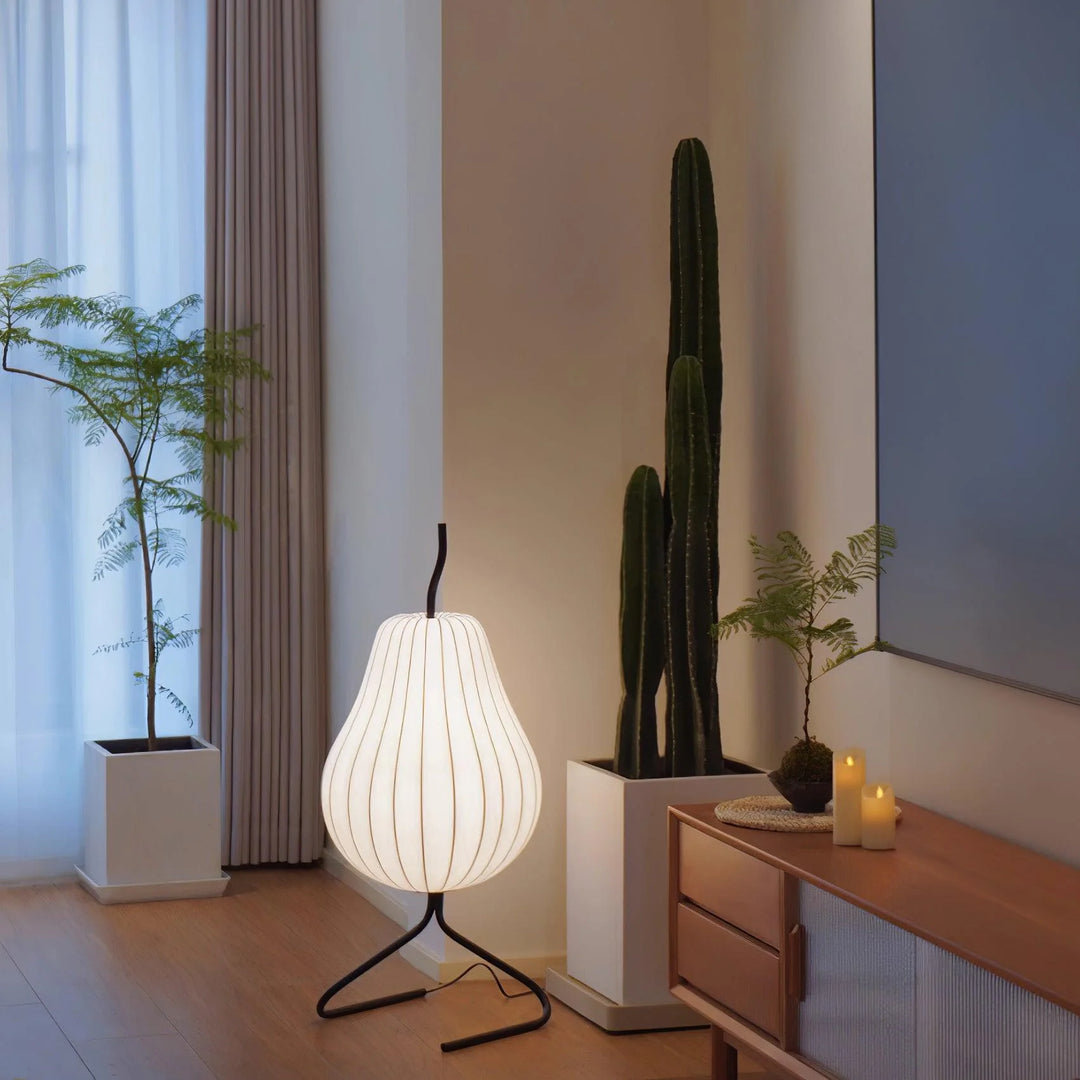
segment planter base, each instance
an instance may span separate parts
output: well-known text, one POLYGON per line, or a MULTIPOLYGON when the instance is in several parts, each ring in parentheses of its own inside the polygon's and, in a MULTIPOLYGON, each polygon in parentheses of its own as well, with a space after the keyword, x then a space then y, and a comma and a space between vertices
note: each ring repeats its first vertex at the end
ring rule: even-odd
POLYGON ((614 1034, 621 1034, 650 1031, 706 1027, 700 1015, 673 998, 669 1004, 620 1005, 560 970, 548 968, 545 981, 545 988, 549 994, 607 1032, 614 1034))
POLYGON ((102 904, 109 904, 218 897, 223 895, 230 879, 228 874, 222 871, 219 877, 200 880, 103 885, 96 882, 81 868, 75 867, 81 886, 102 904))
POLYGON ((741 765, 725 775, 629 780, 611 772, 609 763, 569 762, 567 766, 567 975, 618 1007, 666 1008, 672 1004, 668 965, 668 805, 710 802, 772 792, 767 776, 741 765))

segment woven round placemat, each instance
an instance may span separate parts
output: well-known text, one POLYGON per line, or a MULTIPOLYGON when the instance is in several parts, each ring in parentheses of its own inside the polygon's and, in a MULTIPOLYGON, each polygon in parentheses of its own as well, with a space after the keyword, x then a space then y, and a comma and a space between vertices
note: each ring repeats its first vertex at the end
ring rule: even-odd
MULTIPOLYGON (((794 812, 784 797, 779 795, 761 795, 744 797, 719 803, 715 808, 715 816, 721 822, 759 830, 806 833, 826 833, 832 831, 833 825, 831 805, 821 814, 806 814, 794 812)), ((896 816, 898 821, 902 818, 901 809, 897 805, 896 816)))

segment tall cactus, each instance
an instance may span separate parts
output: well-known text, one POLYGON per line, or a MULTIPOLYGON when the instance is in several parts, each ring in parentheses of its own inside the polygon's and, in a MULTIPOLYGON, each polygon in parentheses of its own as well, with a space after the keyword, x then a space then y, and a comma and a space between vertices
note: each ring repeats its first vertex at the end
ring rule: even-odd
MULTIPOLYGON (((717 587, 719 570, 717 532, 723 370, 720 331, 718 271, 718 236, 710 161, 701 140, 681 139, 672 161, 670 263, 671 291, 667 372, 669 398, 671 374, 676 360, 683 355, 697 356, 701 364, 706 404, 711 465, 709 493, 710 505, 707 520, 711 591, 709 595, 711 624, 718 620, 717 587)), ((706 725, 707 746, 706 773, 723 772, 718 700, 715 682, 716 662, 716 642, 710 636, 712 655, 709 665, 711 684, 706 725)), ((665 498, 665 519, 670 529, 670 506, 665 498)))
MULTIPOLYGON (((664 554, 665 660, 668 684, 666 773, 670 776, 724 772, 716 681, 716 643, 709 630, 717 620, 717 520, 722 386, 718 283, 718 240, 710 163, 699 139, 683 139, 674 152, 671 181, 671 300, 666 378, 667 412, 667 453, 661 511, 664 554)), ((615 762, 615 770, 629 776, 642 767, 641 754, 650 755, 655 732, 655 704, 646 680, 632 662, 643 632, 638 615, 645 601, 627 599, 627 551, 641 522, 629 518, 630 489, 624 511, 623 587, 621 637, 624 685, 615 762), (647 696, 652 710, 632 696, 631 691, 647 696)), ((645 484, 644 465, 634 475, 630 486, 645 484)))
POLYGON ((720 462, 714 448, 719 444, 723 375, 719 319, 718 238, 711 169, 707 152, 702 142, 695 138, 681 140, 674 153, 671 180, 670 267, 671 289, 669 325, 669 347, 666 374, 669 384, 675 360, 684 355, 696 356, 701 363, 707 403, 709 431, 713 447, 712 486, 716 486, 720 462))
POLYGON ((668 698, 666 720, 668 771, 673 776, 704 774, 707 770, 707 735, 714 685, 714 651, 710 631, 712 624, 712 585, 707 518, 710 511, 710 488, 712 461, 702 367, 697 357, 681 356, 673 364, 669 386, 666 431, 668 486, 672 520, 667 549, 665 615, 667 648, 668 698))
POLYGON ((626 491, 623 516, 623 544, 621 569, 620 640, 623 692, 617 728, 614 768, 617 773, 632 779, 655 777, 661 775, 657 733, 656 696, 664 667, 664 551, 663 506, 659 476, 654 468, 643 465, 635 469, 626 491))

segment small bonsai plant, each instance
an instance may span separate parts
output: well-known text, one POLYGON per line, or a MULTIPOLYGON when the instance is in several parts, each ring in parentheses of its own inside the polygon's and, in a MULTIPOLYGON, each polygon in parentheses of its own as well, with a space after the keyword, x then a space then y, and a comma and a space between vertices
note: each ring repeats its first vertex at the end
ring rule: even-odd
POLYGON ((58 291, 84 267, 56 268, 41 260, 10 267, 0 275, 0 366, 4 371, 33 378, 72 395, 69 419, 84 426, 87 446, 112 438, 121 451, 125 469, 125 495, 103 524, 94 579, 138 559, 141 564, 145 610, 143 628, 99 653, 145 645, 145 664, 133 676, 146 692, 147 750, 157 750, 156 706, 159 695, 191 723, 191 715, 181 698, 158 681, 158 668, 165 649, 190 647, 198 631, 188 625, 188 615, 170 617, 155 594, 154 575, 159 568, 179 565, 185 558, 185 541, 180 531, 165 524, 169 514, 194 515, 232 529, 236 524, 209 504, 200 489, 207 457, 231 455, 243 441, 223 431, 239 411, 235 388, 245 379, 269 377, 244 349, 251 330, 216 333, 205 329, 185 330, 185 324, 201 305, 201 297, 191 295, 152 315, 114 295, 80 298, 58 291), (42 370, 31 370, 13 362, 22 353, 36 354, 42 370), (171 463, 159 451, 167 445, 175 452, 171 463))
POLYGON ((793 531, 779 532, 774 546, 765 545, 753 536, 749 542, 757 565, 756 576, 760 586, 755 595, 719 620, 712 632, 722 640, 738 632, 748 632, 752 638, 778 640, 792 656, 801 675, 804 692, 802 735, 786 752, 778 769, 769 777, 790 801, 795 785, 816 785, 813 809, 822 810, 831 795, 832 750, 810 734, 811 687, 820 677, 862 653, 883 648, 885 643, 877 639, 860 647, 853 623, 847 617, 827 618, 832 603, 857 594, 865 583, 875 581, 884 570, 883 561, 894 553, 896 542, 893 529, 877 524, 847 539, 847 549, 835 551, 821 569, 817 569, 809 552, 793 531))

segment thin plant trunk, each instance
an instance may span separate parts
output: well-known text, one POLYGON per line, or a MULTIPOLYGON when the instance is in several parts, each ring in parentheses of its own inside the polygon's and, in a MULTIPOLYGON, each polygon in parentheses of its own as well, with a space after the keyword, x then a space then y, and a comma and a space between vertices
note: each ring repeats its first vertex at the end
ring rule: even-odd
POLYGON ((812 677, 813 651, 812 640, 808 634, 807 639, 807 674, 805 686, 803 728, 804 741, 808 744, 810 743, 809 726, 810 700, 812 677))
POLYGON ((155 751, 157 747, 156 725, 155 721, 157 680, 156 679, 157 657, 152 579, 152 567, 141 492, 137 472, 132 465, 131 473, 135 496, 136 521, 138 526, 143 565, 148 668, 147 673, 147 710, 146 714, 148 743, 148 751, 155 751))

